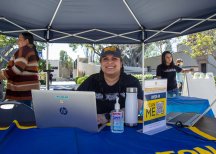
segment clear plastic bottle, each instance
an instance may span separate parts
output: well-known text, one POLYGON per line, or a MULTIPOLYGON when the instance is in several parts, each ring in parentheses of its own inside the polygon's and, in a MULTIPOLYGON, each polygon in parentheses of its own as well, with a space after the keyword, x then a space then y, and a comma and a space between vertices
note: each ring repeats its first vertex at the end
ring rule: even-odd
POLYGON ((111 132, 116 133, 123 133, 124 131, 124 112, 121 110, 120 109, 119 99, 120 98, 116 97, 115 109, 111 112, 111 132))

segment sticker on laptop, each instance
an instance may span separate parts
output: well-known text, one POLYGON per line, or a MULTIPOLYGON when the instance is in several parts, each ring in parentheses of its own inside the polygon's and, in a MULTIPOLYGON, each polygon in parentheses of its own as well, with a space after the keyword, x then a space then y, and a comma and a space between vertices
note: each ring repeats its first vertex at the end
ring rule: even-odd
POLYGON ((68 100, 69 98, 69 96, 55 96, 57 99, 62 100, 68 100))

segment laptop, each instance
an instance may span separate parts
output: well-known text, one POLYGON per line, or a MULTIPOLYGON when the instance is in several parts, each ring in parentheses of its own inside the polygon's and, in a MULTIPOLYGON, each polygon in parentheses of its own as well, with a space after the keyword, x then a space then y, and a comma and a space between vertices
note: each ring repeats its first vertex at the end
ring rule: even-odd
POLYGON ((38 128, 61 127, 76 127, 91 132, 98 132, 106 126, 106 124, 102 125, 98 128, 97 118, 96 101, 95 92, 72 91, 60 91, 38 90, 32 90, 33 104, 34 113, 35 113, 36 124, 38 128))
POLYGON ((211 110, 212 106, 216 103, 216 98, 207 109, 201 114, 191 112, 191 113, 174 112, 169 113, 166 118, 167 122, 167 124, 171 124, 175 125, 180 122, 182 124, 180 125, 187 126, 194 126, 204 115, 205 117, 205 114, 211 110))

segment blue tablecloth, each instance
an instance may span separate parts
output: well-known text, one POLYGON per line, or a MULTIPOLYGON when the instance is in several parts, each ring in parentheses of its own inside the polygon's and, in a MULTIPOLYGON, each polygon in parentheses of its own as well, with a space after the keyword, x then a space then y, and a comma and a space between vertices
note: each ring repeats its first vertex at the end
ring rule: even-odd
MULTIPOLYGON (((54 128, 40 129, 36 128, 24 130, 18 129, 14 123, 9 129, 0 132, 0 154, 9 154, 13 153, 24 154, 44 154, 42 153, 51 154, 74 154, 78 153, 82 154, 97 153, 103 154, 104 153, 122 153, 127 154, 132 153, 137 154, 141 153, 148 154, 160 154, 166 151, 172 151, 168 153, 186 152, 203 153, 207 153, 207 151, 211 153, 216 153, 216 141, 210 141, 198 135, 187 128, 173 128, 157 134, 150 136, 137 132, 137 130, 142 128, 141 124, 137 127, 133 128, 125 127, 124 133, 120 134, 114 134, 110 132, 110 128, 107 127, 99 133, 89 133, 76 128, 54 128)), ((209 105, 208 100, 185 97, 177 97, 175 98, 168 98, 168 103, 167 112, 175 111, 176 112, 195 112, 202 113, 209 105)), ((212 110, 206 115, 213 116, 212 110)), ((212 138, 210 139, 216 140, 216 138, 212 138)))
POLYGON ((104 154, 108 153, 111 154, 156 154, 162 154, 159 152, 174 151, 169 153, 177 153, 181 150, 182 154, 184 150, 192 151, 195 153, 199 153, 209 151, 213 153, 212 149, 216 151, 216 145, 215 141, 210 141, 198 135, 190 130, 186 128, 172 128, 160 133, 150 136, 137 132, 137 130, 141 128, 141 125, 135 128, 131 128, 125 127, 124 133, 120 134, 115 134, 110 132, 110 128, 107 127, 99 133, 91 133, 83 131, 79 129, 73 128, 53 128, 39 129, 35 128, 26 130, 20 130, 14 125, 9 128, 9 129, 4 131, 0 131, 0 154, 10 154, 14 153, 21 154, 77 154, 75 153, 84 154, 104 154))
MULTIPOLYGON (((189 97, 177 96, 179 97, 167 98, 167 114, 171 112, 190 112, 203 113, 210 105, 209 106, 209 101, 207 99, 203 99, 191 97, 189 97)), ((206 116, 213 117, 215 117, 211 109, 206 115, 206 116)))

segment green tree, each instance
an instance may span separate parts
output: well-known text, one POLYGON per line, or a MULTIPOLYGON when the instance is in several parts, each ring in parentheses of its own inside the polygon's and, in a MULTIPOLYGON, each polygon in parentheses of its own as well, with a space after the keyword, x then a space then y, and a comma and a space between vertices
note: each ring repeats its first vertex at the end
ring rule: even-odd
MULTIPOLYGON (((43 70, 46 70, 46 60, 42 59, 40 59, 38 63, 39 63, 39 72, 43 72, 43 70)), ((48 68, 50 71, 51 67, 50 64, 48 64, 48 68)))
MULTIPOLYGON (((62 67, 60 68, 67 68, 71 75, 73 67, 73 62, 72 58, 68 56, 67 52, 63 50, 61 50, 60 53, 60 62, 62 67)), ((63 74, 60 75, 63 77, 63 74)))
POLYGON ((37 51, 41 51, 45 49, 47 47, 46 44, 47 43, 41 42, 36 41, 34 42, 36 47, 37 51))
POLYGON ((184 51, 187 53, 193 58, 201 56, 212 55, 216 60, 215 50, 216 52, 216 30, 208 30, 210 31, 206 31, 192 34, 187 36, 187 37, 183 42, 183 43, 191 48, 191 52, 189 51, 184 51))
POLYGON ((145 56, 144 54, 145 58, 153 57, 156 56, 160 54, 158 50, 158 48, 155 43, 149 43, 145 45, 145 56))
POLYGON ((68 65, 67 67, 71 72, 73 68, 73 61, 71 57, 68 57, 68 62, 67 60, 68 65))
POLYGON ((140 44, 135 44, 137 45, 119 45, 119 48, 123 51, 122 53, 123 61, 124 65, 128 66, 132 66, 136 67, 141 66, 142 60, 141 61, 142 57, 142 48, 140 44))
POLYGON ((161 55, 164 51, 168 51, 167 50, 172 52, 172 44, 170 39, 166 40, 164 40, 150 43, 146 44, 145 45, 145 58, 157 56, 161 55))
POLYGON ((2 68, 6 67, 7 62, 2 58, 3 55, 5 59, 10 59, 6 57, 9 56, 11 56, 10 53, 15 47, 16 43, 16 38, 12 37, 9 37, 5 35, 0 34, 0 48, 3 48, 10 45, 10 46, 7 51, 2 52, 1 50, 0 57, 0 64, 1 62, 0 68, 2 68))
POLYGON ((60 52, 60 62, 62 66, 66 67, 68 64, 67 65, 68 56, 66 51, 62 50, 60 52))
POLYGON ((168 50, 172 52, 172 46, 170 40, 170 39, 166 40, 163 40, 155 42, 152 43, 155 44, 158 49, 159 53, 158 51, 158 55, 161 55, 164 51, 168 50))
POLYGON ((95 63, 99 63, 99 58, 101 50, 106 46, 108 45, 102 44, 78 44, 70 43, 69 46, 70 47, 72 48, 73 52, 77 53, 76 52, 76 51, 80 46, 83 51, 85 56, 86 57, 90 58, 90 61, 95 63))
MULTIPOLYGON (((138 53, 141 51, 134 50, 139 47, 140 47, 140 44, 133 44, 135 45, 127 44, 111 44, 118 47, 122 52, 123 57, 125 66, 126 65, 133 66, 137 66, 137 62, 141 57, 142 53, 138 53)), ((79 46, 82 48, 86 57, 90 58, 90 61, 95 63, 99 63, 99 57, 101 52, 104 47, 112 45, 110 44, 70 44, 69 46, 71 47, 74 52, 76 52, 76 48, 77 50, 79 46)))
POLYGON ((0 48, 3 47, 4 47, 8 45, 14 45, 12 46, 16 45, 16 41, 17 39, 13 37, 9 37, 5 35, 1 35, 0 33, 0 48))
POLYGON ((165 45, 165 50, 163 51, 171 51, 172 53, 172 45, 170 41, 171 40, 166 40, 165 45))
MULTIPOLYGON (((198 57, 212 55, 216 61, 216 30, 214 29, 212 30, 210 30, 202 32, 192 34, 188 35, 186 39, 182 43, 190 47, 191 51, 184 51, 188 54, 193 58, 197 58, 198 57)), ((208 63, 214 67, 216 67, 216 66, 215 66, 209 62, 208 63)))

